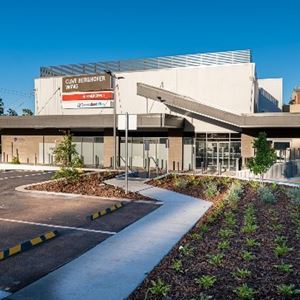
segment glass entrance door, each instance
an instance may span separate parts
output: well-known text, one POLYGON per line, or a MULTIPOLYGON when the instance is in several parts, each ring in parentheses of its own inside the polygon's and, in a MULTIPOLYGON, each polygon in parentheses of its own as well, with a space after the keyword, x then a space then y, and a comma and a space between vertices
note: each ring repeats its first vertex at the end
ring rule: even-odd
POLYGON ((236 164, 236 159, 238 155, 236 147, 231 147, 231 143, 228 141, 210 141, 204 142, 206 141, 196 140, 196 169, 205 169, 212 172, 217 172, 219 167, 220 172, 225 172, 225 171, 234 169, 236 164))

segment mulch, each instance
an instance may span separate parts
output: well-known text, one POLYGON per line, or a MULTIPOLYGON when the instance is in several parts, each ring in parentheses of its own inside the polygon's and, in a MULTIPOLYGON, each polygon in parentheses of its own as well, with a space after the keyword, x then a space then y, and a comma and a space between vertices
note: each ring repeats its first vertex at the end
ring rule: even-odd
MULTIPOLYGON (((296 235, 296 225, 292 223, 291 216, 292 206, 284 191, 285 188, 278 186, 272 189, 277 199, 277 204, 266 204, 260 200, 255 187, 246 183, 241 197, 236 208, 225 207, 222 214, 212 223, 208 223, 208 215, 201 219, 197 225, 188 233, 183 238, 151 273, 129 298, 130 300, 145 299, 146 294, 148 299, 200 299, 201 294, 210 296, 214 299, 239 299, 233 290, 245 283, 255 290, 255 299, 285 299, 278 291, 277 286, 281 284, 293 284, 300 289, 300 237, 296 235), (207 255, 222 253, 218 248, 218 244, 221 240, 219 233, 221 228, 226 228, 224 217, 226 211, 235 213, 237 223, 233 228, 234 236, 229 238, 230 248, 222 251, 225 256, 220 266, 214 266, 209 263, 207 255), (256 221, 259 230, 249 235, 241 232, 244 220, 245 211, 250 203, 254 203, 256 221), (276 244, 274 240, 279 235, 287 237, 287 245, 294 249, 283 257, 279 258, 275 255, 274 250, 276 244), (158 278, 171 287, 166 297, 152 295, 149 291, 153 281, 157 282, 158 278), (195 282, 195 279, 204 275, 215 275, 217 280, 213 286, 206 290, 195 282), (245 279, 238 279, 231 274, 237 270, 237 266, 251 271, 251 276, 245 279), (275 266, 283 262, 293 265, 293 273, 286 273, 278 270, 275 266), (204 233, 201 239, 195 238, 195 233, 199 233, 203 224, 208 224, 208 232, 204 233), (255 239, 261 244, 250 249, 245 242, 250 237, 255 239), (179 272, 172 269, 173 260, 181 260, 183 269, 179 272), (247 261, 242 258, 243 251, 251 251, 255 256, 253 260, 247 261), (188 245, 193 251, 192 255, 183 254, 178 247, 188 245), (273 228, 277 224, 282 224, 282 230, 273 228)), ((190 186, 180 189, 172 185, 173 179, 169 177, 152 183, 158 186, 183 192, 189 195, 200 195, 202 199, 204 195, 201 184, 197 184, 197 188, 190 186)), ((218 197, 212 199, 215 205, 207 214, 211 214, 221 202, 226 190, 225 184, 220 183, 223 191, 218 197)), ((291 299, 300 299, 298 294, 291 299)), ((215 178, 216 182, 219 182, 219 178, 215 178)), ((300 213, 300 207, 297 212, 300 213)))
POLYGON ((124 190, 104 183, 103 181, 113 178, 118 174, 114 172, 100 172, 98 173, 85 174, 81 176, 80 175, 80 179, 75 181, 61 180, 56 180, 42 184, 33 185, 27 189, 34 190, 52 192, 69 193, 110 198, 122 198, 136 200, 153 200, 137 193, 130 192, 129 191, 127 195, 124 190))

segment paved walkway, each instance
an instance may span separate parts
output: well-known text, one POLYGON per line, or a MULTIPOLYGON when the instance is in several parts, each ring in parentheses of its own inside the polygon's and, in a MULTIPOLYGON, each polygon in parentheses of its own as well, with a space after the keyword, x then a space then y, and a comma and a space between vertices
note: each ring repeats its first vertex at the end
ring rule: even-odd
MULTIPOLYGON (((162 201, 163 205, 154 211, 103 242, 81 256, 9 297, 8 299, 15 299, 71 300, 83 299, 88 300, 100 299, 111 300, 119 300, 127 298, 134 289, 143 281, 146 276, 161 260, 206 211, 211 206, 210 202, 205 201, 166 190, 149 186, 138 180, 130 180, 129 190, 137 191, 146 196, 162 201)), ((120 179, 113 179, 108 182, 118 186, 123 186, 124 181, 120 179)))

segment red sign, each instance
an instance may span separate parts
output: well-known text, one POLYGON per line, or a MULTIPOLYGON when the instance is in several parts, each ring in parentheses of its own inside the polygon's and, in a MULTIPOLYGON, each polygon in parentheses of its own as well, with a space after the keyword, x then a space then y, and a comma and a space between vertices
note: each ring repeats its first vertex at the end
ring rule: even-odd
POLYGON ((107 91, 103 92, 95 92, 85 93, 79 94, 81 93, 71 94, 63 94, 62 96, 62 100, 65 101, 81 101, 85 100, 89 101, 94 100, 112 100, 114 97, 114 95, 112 91, 107 91))

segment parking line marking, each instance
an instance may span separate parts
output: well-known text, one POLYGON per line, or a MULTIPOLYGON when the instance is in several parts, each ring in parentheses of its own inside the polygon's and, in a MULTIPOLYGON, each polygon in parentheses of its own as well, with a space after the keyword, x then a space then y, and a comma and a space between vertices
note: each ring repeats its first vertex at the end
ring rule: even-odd
POLYGON ((115 233, 117 232, 98 230, 90 229, 77 227, 65 226, 61 225, 57 225, 41 223, 27 221, 21 220, 12 219, 0 218, 0 221, 10 222, 13 223, 17 223, 33 225, 47 227, 51 227, 56 228, 73 230, 78 231, 90 232, 97 233, 101 233, 111 235, 117 234, 115 233))

